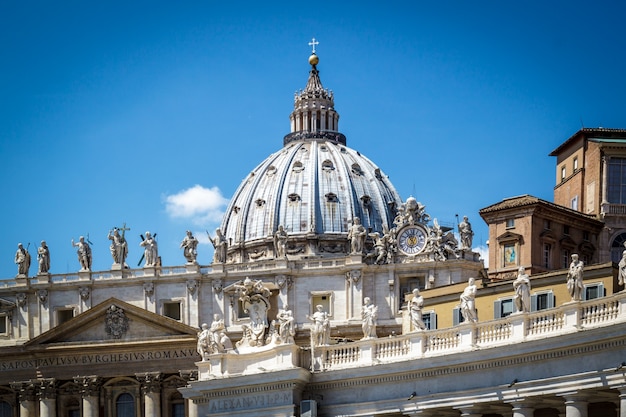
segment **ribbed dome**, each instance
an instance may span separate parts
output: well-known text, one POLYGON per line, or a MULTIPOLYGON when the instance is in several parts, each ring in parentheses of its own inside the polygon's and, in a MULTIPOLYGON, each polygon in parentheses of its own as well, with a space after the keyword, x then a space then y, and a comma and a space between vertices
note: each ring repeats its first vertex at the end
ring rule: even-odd
POLYGON ((333 94, 322 87, 316 67, 317 60, 311 61, 312 67, 306 88, 295 95, 294 112, 290 115, 292 132, 285 137, 283 149, 271 155, 250 173, 237 190, 229 205, 221 227, 228 243, 228 260, 236 262, 277 257, 273 236, 281 224, 288 235, 287 254, 304 256, 340 254, 344 256, 348 252, 347 235, 353 217, 359 217, 364 227, 370 232, 383 232, 383 226, 391 228, 397 207, 401 204, 400 197, 389 180, 373 162, 356 151, 346 146, 346 138, 337 129, 339 116, 335 110, 333 94))

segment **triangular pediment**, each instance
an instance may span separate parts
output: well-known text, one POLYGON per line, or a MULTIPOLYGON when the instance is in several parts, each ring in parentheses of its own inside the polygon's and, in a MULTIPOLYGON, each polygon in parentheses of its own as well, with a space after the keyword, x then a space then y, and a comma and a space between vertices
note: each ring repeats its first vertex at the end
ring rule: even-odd
POLYGON ((197 329, 164 316, 159 315, 115 298, 110 298, 66 322, 42 334, 26 343, 27 346, 58 344, 114 343, 137 342, 154 340, 195 338, 197 334, 197 329))
POLYGON ((504 233, 497 237, 497 241, 500 243, 508 242, 513 241, 520 241, 520 243, 523 239, 523 236, 519 234, 508 231, 504 233))
POLYGON ((10 301, 0 298, 0 312, 11 312, 16 308, 16 304, 10 301))

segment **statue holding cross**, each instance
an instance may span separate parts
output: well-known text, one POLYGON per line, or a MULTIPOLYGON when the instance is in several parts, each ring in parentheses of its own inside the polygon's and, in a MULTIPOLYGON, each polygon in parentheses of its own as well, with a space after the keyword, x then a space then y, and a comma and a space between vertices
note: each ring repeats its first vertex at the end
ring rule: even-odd
POLYGON ((118 264, 122 267, 127 268, 125 261, 128 254, 128 247, 127 243, 125 239, 125 231, 130 230, 130 228, 127 228, 125 222, 122 228, 118 228, 116 227, 109 231, 108 235, 108 239, 111 240, 110 250, 113 258, 114 264, 118 264))

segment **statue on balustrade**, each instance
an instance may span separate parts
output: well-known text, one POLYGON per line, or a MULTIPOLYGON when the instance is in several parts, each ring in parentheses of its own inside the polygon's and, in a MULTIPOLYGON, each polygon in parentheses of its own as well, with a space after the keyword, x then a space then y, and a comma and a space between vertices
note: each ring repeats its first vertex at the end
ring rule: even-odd
POLYGON ((369 297, 365 297, 361 312, 362 321, 363 339, 376 338, 377 336, 376 332, 377 320, 378 307, 372 304, 369 297))
POLYGON ((524 312, 526 313, 531 311, 531 285, 530 280, 528 276, 525 272, 525 268, 519 266, 517 278, 513 281, 513 287, 515 292, 514 299, 514 303, 518 312, 524 312))
POLYGON ((285 305, 283 309, 280 310, 277 316, 278 324, 278 341, 282 344, 294 344, 295 328, 295 320, 290 309, 285 305))
POLYGON ((198 241, 193 235, 191 231, 187 230, 186 234, 179 247, 183 249, 183 254, 188 263, 197 263, 197 249, 198 241))
POLYGON ((18 267, 18 276, 21 275, 28 276, 30 266, 31 258, 29 251, 28 253, 28 248, 23 247, 22 243, 18 243, 18 248, 16 252, 14 260, 18 267))
POLYGON ((227 254, 228 244, 226 239, 224 235, 222 234, 221 229, 217 228, 216 231, 216 237, 214 238, 209 237, 214 248, 214 252, 213 263, 225 263, 227 258, 227 254))
POLYGON ((584 288, 583 281, 583 270, 584 266, 583 262, 579 260, 578 254, 572 254, 571 257, 572 261, 570 265, 569 270, 567 274, 567 288, 572 298, 572 301, 581 301, 584 288))
POLYGON ((618 265, 619 269, 618 283, 621 287, 622 286, 626 283, 626 250, 624 250, 622 254, 622 257, 618 265))
POLYGON ((50 252, 48 247, 45 241, 41 241, 41 245, 38 249, 37 255, 39 268, 38 269, 38 274, 45 274, 49 272, 50 266, 50 252))
POLYGON ((413 291, 413 296, 409 302, 409 311, 411 323, 411 331, 426 330, 427 327, 423 321, 423 317, 422 312, 424 301, 423 296, 421 296, 419 289, 415 288, 413 291))
POLYGON ((125 263, 126 258, 128 254, 128 246, 124 234, 120 234, 118 227, 113 229, 109 231, 107 238, 111 241, 110 250, 114 263, 114 264, 118 264, 124 267, 128 267, 125 263))
POLYGON ((316 312, 311 316, 307 315, 307 319, 313 322, 311 329, 311 342, 313 346, 317 346, 328 345, 330 342, 330 321, 328 313, 324 311, 322 305, 316 305, 316 312))
POLYGON ((154 235, 153 237, 150 232, 146 230, 145 237, 140 244, 144 249, 145 267, 153 267, 158 265, 158 247, 157 242, 154 235))
POLYGON ((472 228, 467 216, 464 216, 462 221, 458 224, 458 230, 461 242, 461 249, 467 249, 472 250, 472 244, 474 233, 472 230, 472 228))
POLYGON ((475 278, 471 277, 468 281, 468 284, 460 296, 460 310, 464 320, 464 322, 477 322, 478 319, 475 304, 475 298, 477 290, 475 283, 475 278))
POLYGON ((79 262, 81 266, 81 271, 87 271, 91 270, 92 260, 92 254, 90 246, 85 240, 86 239, 82 236, 79 237, 79 242, 75 243, 73 238, 71 242, 73 247, 78 247, 77 252, 79 262))

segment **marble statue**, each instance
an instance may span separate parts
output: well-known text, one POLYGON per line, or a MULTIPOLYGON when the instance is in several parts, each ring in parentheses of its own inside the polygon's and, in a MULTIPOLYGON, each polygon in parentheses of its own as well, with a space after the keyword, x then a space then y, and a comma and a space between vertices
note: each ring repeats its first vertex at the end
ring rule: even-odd
POLYGON ((322 305, 316 305, 316 312, 311 316, 307 315, 307 319, 313 322, 311 329, 311 342, 313 346, 317 346, 328 345, 330 342, 330 320, 327 312, 324 311, 322 305))
POLYGON ((274 234, 274 249, 276 258, 284 258, 286 255, 286 250, 288 237, 287 233, 282 225, 278 225, 278 229, 274 234))
POLYGON ((233 348, 231 340, 226 334, 224 323, 220 314, 214 314, 213 321, 210 326, 206 323, 202 323, 201 330, 198 334, 197 350, 204 361, 208 355, 221 353, 225 353, 233 348))
POLYGON ((378 307, 372 304, 369 297, 365 297, 364 300, 361 312, 362 321, 363 339, 376 338, 377 336, 376 332, 377 320, 378 307))
POLYGON ((530 280, 528 276, 525 272, 525 268, 522 266, 518 270, 518 274, 516 278, 513 283, 513 287, 515 292, 514 298, 514 302, 518 312, 524 312, 526 313, 531 311, 531 285, 530 280))
POLYGON ((295 328, 295 320, 292 314, 292 312, 286 304, 283 309, 280 310, 277 316, 278 324, 278 341, 282 344, 294 344, 295 328))
POLYGON ((475 297, 477 292, 477 288, 475 284, 475 278, 469 277, 468 284, 460 296, 460 310, 463 316, 464 322, 477 322, 477 313, 475 305, 475 297))
POLYGON ((50 252, 48 247, 45 241, 41 241, 41 245, 38 249, 37 254, 38 263, 39 267, 38 270, 38 274, 44 274, 49 272, 50 266, 50 252))
POLYGON ((461 242, 461 249, 472 249, 472 244, 474 233, 470 223, 467 216, 463 216, 463 221, 458 224, 458 230, 461 242))
POLYGON ((146 231, 144 240, 140 244, 141 247, 144 247, 145 267, 152 267, 157 266, 158 262, 158 247, 157 242, 154 236, 152 236, 150 232, 146 231))
POLYGON ((115 229, 109 231, 107 238, 111 241, 110 250, 114 263, 126 267, 125 263, 128 252, 128 248, 126 240, 124 235, 120 233, 118 228, 113 228, 115 229))
POLYGON ((348 240, 350 240, 351 246, 351 254, 362 254, 366 235, 366 228, 362 225, 359 217, 353 217, 353 225, 349 229, 348 236, 348 240))
POLYGON ((571 257, 572 261, 570 265, 569 270, 567 274, 567 288, 572 298, 572 301, 582 301, 582 293, 584 289, 583 280, 583 269, 584 265, 582 261, 579 260, 578 254, 572 254, 571 257))
POLYGON ((226 238, 218 227, 216 230, 216 238, 210 238, 214 248, 214 254, 213 263, 225 263, 227 258, 227 254, 228 244, 226 238))
POLYGON ((623 286, 626 282, 626 250, 624 250, 622 254, 622 257, 618 265, 619 269, 618 280, 618 285, 623 286))
POLYGON ((79 237, 79 242, 75 243, 73 238, 71 242, 73 247, 78 247, 77 252, 79 262, 81 266, 81 271, 87 271, 91 270, 92 260, 92 254, 90 246, 85 240, 86 239, 82 236, 79 237))
POLYGON ((179 247, 183 249, 183 254, 188 263, 197 263, 197 249, 198 241, 193 235, 191 231, 187 230, 186 235, 182 241, 179 247))
POLYGON ((382 236, 377 232, 370 234, 374 241, 374 249, 372 253, 367 256, 375 258, 374 263, 380 265, 384 264, 388 262, 389 247, 388 234, 382 236))
POLYGON ((411 331, 422 330, 426 330, 426 326, 424 322, 423 323, 422 311, 424 300, 420 294, 419 289, 415 288, 413 291, 413 296, 409 303, 409 311, 411 323, 411 331))
POLYGON ((18 266, 18 275, 23 275, 28 276, 30 266, 31 258, 27 248, 24 248, 22 244, 18 242, 18 248, 15 255, 15 262, 18 266))

